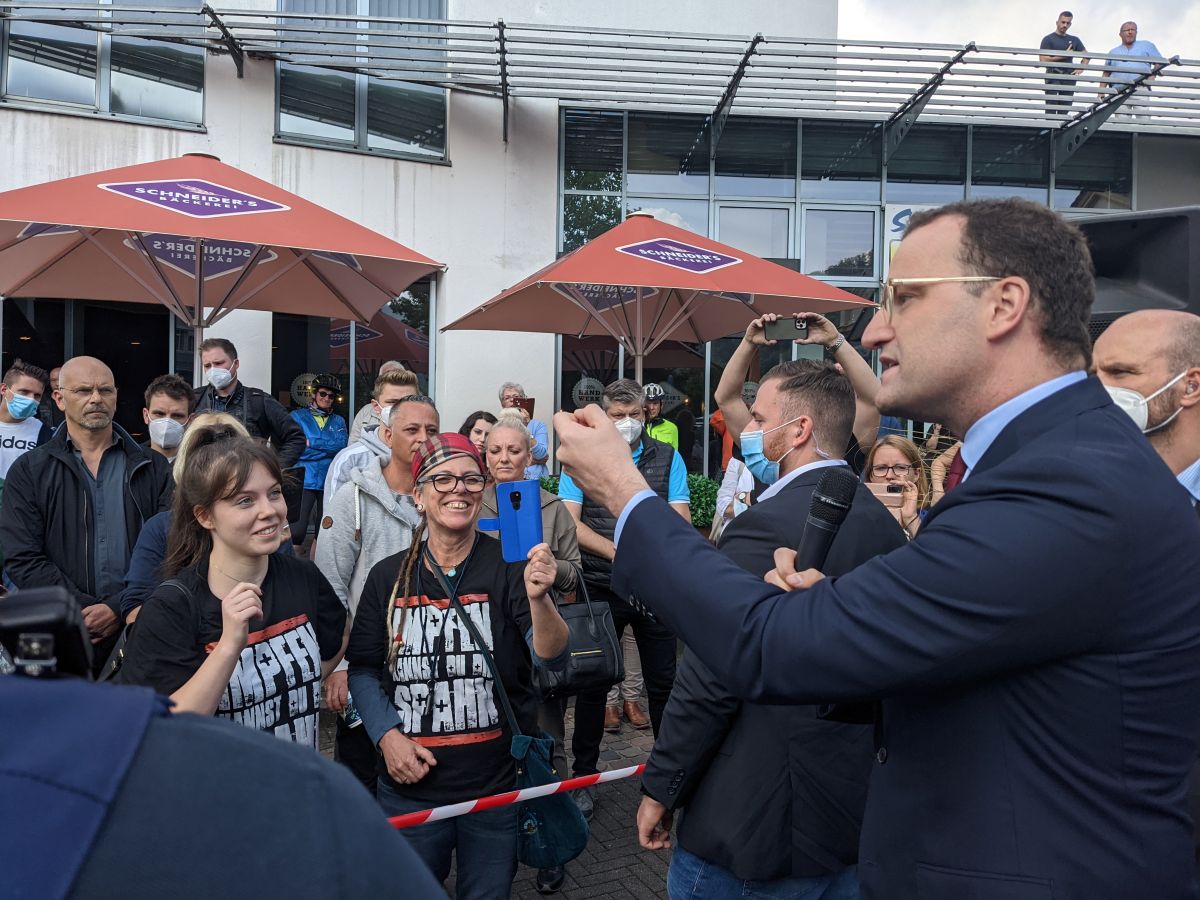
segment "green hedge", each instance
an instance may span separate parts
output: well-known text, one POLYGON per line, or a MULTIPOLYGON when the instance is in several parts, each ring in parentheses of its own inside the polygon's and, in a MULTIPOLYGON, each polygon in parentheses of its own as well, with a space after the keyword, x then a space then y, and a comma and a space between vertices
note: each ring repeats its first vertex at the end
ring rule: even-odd
MULTIPOLYGON (((691 499, 690 507, 692 523, 698 528, 710 528, 715 512, 715 503, 719 482, 699 474, 692 473, 687 476, 688 485, 691 499)), ((550 493, 557 494, 559 480, 558 476, 551 475, 540 478, 540 486, 550 493)))

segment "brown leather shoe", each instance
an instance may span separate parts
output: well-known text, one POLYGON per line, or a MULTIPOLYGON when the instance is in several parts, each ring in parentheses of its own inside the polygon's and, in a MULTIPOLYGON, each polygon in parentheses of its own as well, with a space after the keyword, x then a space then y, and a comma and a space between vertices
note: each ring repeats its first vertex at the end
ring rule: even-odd
POLYGON ((623 705, 623 712, 625 717, 634 728, 640 730, 646 729, 651 723, 649 718, 642 710, 639 704, 635 701, 625 701, 623 705))
POLYGON ((621 711, 619 707, 614 705, 606 705, 603 726, 604 731, 610 733, 618 733, 620 730, 621 711))

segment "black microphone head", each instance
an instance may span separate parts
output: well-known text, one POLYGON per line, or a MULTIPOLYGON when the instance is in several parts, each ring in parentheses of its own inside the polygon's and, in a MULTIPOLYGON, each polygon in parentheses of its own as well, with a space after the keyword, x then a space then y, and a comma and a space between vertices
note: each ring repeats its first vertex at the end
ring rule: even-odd
POLYGON ((829 467, 819 480, 812 496, 808 519, 821 526, 837 530, 845 519, 851 507, 859 482, 848 466, 829 467))

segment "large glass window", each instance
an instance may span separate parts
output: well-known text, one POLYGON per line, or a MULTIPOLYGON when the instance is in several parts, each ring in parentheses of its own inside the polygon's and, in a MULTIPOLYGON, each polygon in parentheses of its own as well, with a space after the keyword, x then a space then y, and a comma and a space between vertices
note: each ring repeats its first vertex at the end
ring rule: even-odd
POLYGON ((564 189, 569 190, 620 192, 622 188, 623 158, 623 117, 622 113, 569 111, 564 114, 564 189))
POLYGON ((727 203, 719 205, 717 223, 717 239, 725 243, 762 257, 776 259, 789 257, 791 226, 791 208, 741 205, 727 203))
POLYGON ((718 142, 715 163, 715 191, 721 196, 768 197, 793 198, 796 192, 797 122, 793 119, 776 119, 749 117, 730 117, 718 142))
MULTIPOLYGON (((363 151, 441 159, 446 156, 446 90, 390 78, 283 63, 279 65, 278 92, 278 137, 363 151)), ((360 44, 365 61, 367 34, 357 35, 360 26, 374 30, 402 30, 406 45, 405 55, 428 59, 433 66, 441 62, 441 25, 417 26, 383 22, 361 22, 313 18, 314 32, 294 32, 295 39, 315 40, 326 34, 331 43, 313 45, 313 52, 329 51, 352 61, 360 44)), ((281 0, 281 11, 296 14, 442 19, 446 16, 445 0, 281 0)))
POLYGON ((810 208, 805 211, 803 267, 808 275, 847 278, 860 277, 869 278, 875 277, 874 252, 876 232, 874 211, 810 208))
POLYGON ((621 221, 621 205, 619 196, 590 195, 569 195, 564 198, 563 217, 563 252, 570 252, 617 224, 621 221))
MULTIPOLYGON (((161 6, 178 7, 180 11, 136 12, 137 22, 114 23, 104 32, 25 21, 20 10, 14 10, 7 25, 6 98, 66 103, 117 116, 194 124, 203 122, 204 49, 184 44, 132 36, 157 32, 173 37, 203 35, 203 23, 190 0, 163 0, 161 6)), ((97 5, 97 20, 106 15, 104 4, 97 5)))
POLYGON ((631 198, 627 201, 627 212, 643 211, 652 214, 655 218, 673 225, 704 235, 708 235, 708 215, 709 205, 707 200, 648 198, 631 198))
POLYGON ((630 113, 628 119, 628 159, 627 188, 630 193, 645 193, 707 195, 709 186, 709 130, 704 116, 649 113, 630 113))
POLYGON ((802 198, 843 201, 878 201, 880 196, 881 151, 880 125, 866 123, 842 123, 804 120, 801 134, 801 194, 802 198))
POLYGON ((1025 129, 977 126, 973 128, 972 143, 972 179, 971 194, 973 198, 1021 197, 1042 203, 1046 203, 1049 177, 1049 149, 1047 132, 1033 129, 1025 129))
POLYGON ((886 202, 897 204, 942 204, 963 200, 966 180, 967 132, 966 126, 916 124, 908 133, 888 162, 886 193, 886 202))
POLYGON ((1131 204, 1132 176, 1132 135, 1125 133, 1098 133, 1080 146, 1076 152, 1056 169, 1053 202, 1055 208, 1129 209, 1131 204))

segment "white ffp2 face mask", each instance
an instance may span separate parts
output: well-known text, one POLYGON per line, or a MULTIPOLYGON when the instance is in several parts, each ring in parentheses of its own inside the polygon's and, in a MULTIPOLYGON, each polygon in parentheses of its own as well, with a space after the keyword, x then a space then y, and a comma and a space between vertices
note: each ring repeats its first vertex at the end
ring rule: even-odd
POLYGON ((165 449, 174 449, 181 443, 184 432, 184 427, 181 423, 169 418, 152 419, 147 426, 152 443, 165 449))
POLYGON ((233 382, 233 375, 231 370, 215 366, 206 371, 206 376, 210 384, 217 390, 222 390, 233 382))
POLYGON ((1181 406, 1165 420, 1151 428, 1147 428, 1149 413, 1149 402, 1165 392, 1186 375, 1186 369, 1149 396, 1145 396, 1133 389, 1122 387, 1106 386, 1106 389, 1114 403, 1129 415, 1144 434, 1150 434, 1170 424, 1181 411, 1181 406))
POLYGON ((640 438, 643 428, 641 420, 630 417, 626 417, 616 421, 614 424, 617 429, 631 446, 640 438))

